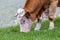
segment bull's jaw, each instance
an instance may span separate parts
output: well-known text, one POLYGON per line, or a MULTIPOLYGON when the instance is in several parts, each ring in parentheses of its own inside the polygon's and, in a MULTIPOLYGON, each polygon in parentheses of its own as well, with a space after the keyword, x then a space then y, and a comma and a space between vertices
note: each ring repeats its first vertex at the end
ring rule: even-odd
POLYGON ((29 19, 28 19, 24 16, 20 21, 20 32, 29 32, 33 24, 33 22, 29 19))

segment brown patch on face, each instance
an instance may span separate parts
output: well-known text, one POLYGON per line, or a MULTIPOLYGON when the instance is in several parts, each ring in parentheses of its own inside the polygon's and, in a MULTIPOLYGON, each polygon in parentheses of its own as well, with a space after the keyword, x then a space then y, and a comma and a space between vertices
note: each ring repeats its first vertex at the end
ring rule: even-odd
POLYGON ((29 19, 30 15, 30 13, 28 12, 26 12, 25 17, 29 19))
POLYGON ((31 14, 30 18, 33 22, 36 18, 36 14, 31 14))

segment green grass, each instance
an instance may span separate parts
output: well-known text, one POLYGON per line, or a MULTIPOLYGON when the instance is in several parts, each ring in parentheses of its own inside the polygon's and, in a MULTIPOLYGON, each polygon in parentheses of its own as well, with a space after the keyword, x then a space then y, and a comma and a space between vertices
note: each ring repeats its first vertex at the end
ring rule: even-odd
POLYGON ((19 32, 19 25, 10 27, 4 28, 0 28, 0 40, 60 40, 60 17, 56 17, 58 18, 55 18, 54 24, 55 22, 55 28, 52 30, 48 30, 49 22, 48 20, 43 21, 42 24, 41 30, 37 31, 34 31, 34 26, 35 28, 36 23, 34 24, 31 31, 27 33, 23 33, 19 32))

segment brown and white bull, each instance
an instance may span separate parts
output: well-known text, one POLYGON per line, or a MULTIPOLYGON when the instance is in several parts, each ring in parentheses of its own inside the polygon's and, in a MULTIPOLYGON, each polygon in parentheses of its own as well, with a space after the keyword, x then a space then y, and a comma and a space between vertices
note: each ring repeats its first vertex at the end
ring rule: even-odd
POLYGON ((36 28, 33 30, 39 30, 41 27, 41 23, 42 19, 41 16, 43 12, 47 9, 48 9, 49 13, 48 17, 50 21, 49 29, 53 29, 54 27, 54 19, 53 21, 54 17, 54 16, 58 2, 58 0, 26 0, 26 3, 24 7, 23 8, 19 8, 17 12, 17 16, 16 14, 18 22, 20 25, 20 31, 22 32, 26 32, 30 31, 31 28, 33 24, 36 19, 38 20, 37 23, 36 28))

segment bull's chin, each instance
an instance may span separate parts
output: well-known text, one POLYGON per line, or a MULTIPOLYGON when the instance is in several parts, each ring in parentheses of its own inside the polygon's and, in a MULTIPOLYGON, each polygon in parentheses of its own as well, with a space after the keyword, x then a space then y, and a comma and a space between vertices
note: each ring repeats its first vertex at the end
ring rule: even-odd
POLYGON ((20 24, 20 32, 29 32, 30 31, 33 24, 34 23, 30 20, 32 19, 28 19, 25 17, 22 18, 26 21, 24 22, 26 23, 20 24))

